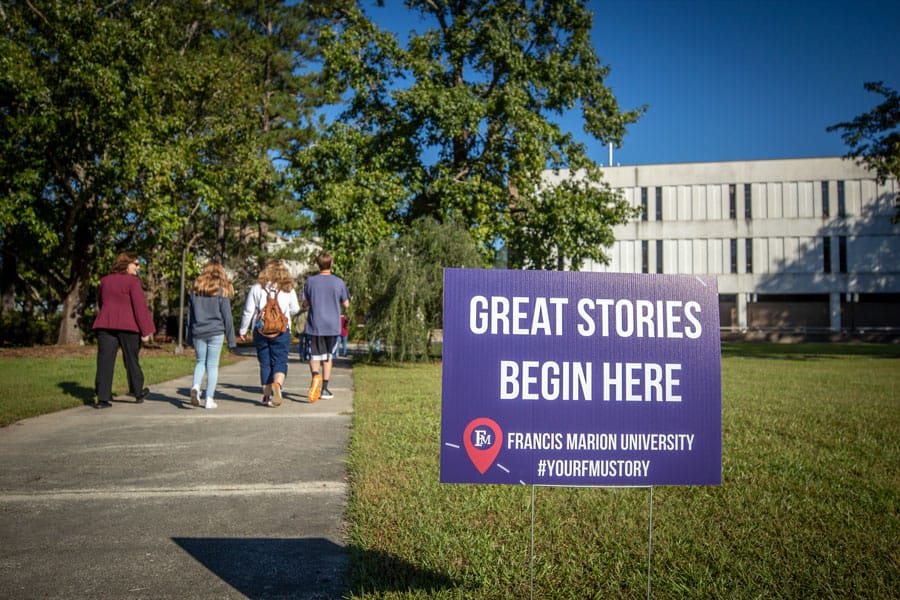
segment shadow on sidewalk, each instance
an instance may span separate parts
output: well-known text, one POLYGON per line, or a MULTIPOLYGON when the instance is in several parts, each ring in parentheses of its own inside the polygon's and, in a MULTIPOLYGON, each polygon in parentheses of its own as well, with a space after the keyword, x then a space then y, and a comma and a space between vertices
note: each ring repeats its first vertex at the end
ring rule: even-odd
POLYGON ((347 573, 347 559, 342 547, 322 538, 293 539, 239 538, 173 538, 174 542, 210 571, 250 599, 260 600, 266 598, 293 599, 340 599, 349 589, 346 581, 347 573))
MULTIPOLYGON (((351 590, 349 579, 349 557, 344 548, 324 538, 275 539, 270 538, 172 538, 175 543, 210 571, 251 600, 274 598, 289 600, 338 600, 347 596, 351 590)), ((402 559, 378 552, 350 550, 367 555, 358 559, 357 564, 371 571, 358 573, 363 583, 355 593, 395 591, 451 589, 460 585, 450 577, 410 564, 402 559)))

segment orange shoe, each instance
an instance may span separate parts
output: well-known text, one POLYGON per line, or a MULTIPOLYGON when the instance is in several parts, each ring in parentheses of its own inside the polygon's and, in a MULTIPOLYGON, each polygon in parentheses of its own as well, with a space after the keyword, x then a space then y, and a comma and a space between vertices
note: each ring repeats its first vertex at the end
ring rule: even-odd
POLYGON ((308 392, 308 398, 310 402, 314 403, 320 398, 322 390, 322 386, 323 380, 321 375, 317 373, 313 375, 311 383, 308 392))

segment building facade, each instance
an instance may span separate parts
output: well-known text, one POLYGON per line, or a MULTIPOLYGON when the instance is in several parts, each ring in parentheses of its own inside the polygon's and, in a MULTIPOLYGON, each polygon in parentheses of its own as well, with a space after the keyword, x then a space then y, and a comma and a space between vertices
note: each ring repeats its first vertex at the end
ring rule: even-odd
MULTIPOLYGON (((604 179, 614 188, 620 190, 631 205, 643 209, 640 216, 615 229, 616 242, 609 251, 610 265, 590 262, 582 267, 586 271, 638 273, 705 274, 717 276, 720 300, 720 321, 723 332, 828 332, 833 333, 900 332, 900 226, 891 223, 898 186, 896 179, 880 186, 872 172, 846 159, 826 158, 619 166, 604 168, 604 179)), ((548 176, 551 181, 567 173, 548 176)))

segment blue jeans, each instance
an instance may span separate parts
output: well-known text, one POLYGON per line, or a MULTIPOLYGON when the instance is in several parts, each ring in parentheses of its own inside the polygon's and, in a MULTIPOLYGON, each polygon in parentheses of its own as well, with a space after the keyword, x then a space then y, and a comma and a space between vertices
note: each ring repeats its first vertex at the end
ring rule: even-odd
POLYGON ((301 333, 299 339, 299 355, 301 361, 309 361, 311 357, 310 342, 311 344, 311 336, 305 333, 301 333))
POLYGON ((290 345, 290 331, 285 332, 273 338, 265 337, 254 330, 253 339, 260 368, 260 379, 261 385, 267 385, 273 383, 275 373, 282 373, 286 375, 288 371, 288 357, 290 345))
POLYGON ((336 358, 338 356, 346 356, 346 352, 347 336, 338 336, 334 349, 332 353, 332 358, 336 358))
POLYGON ((193 378, 193 387, 200 388, 205 373, 207 377, 206 399, 213 399, 217 383, 220 356, 225 337, 224 333, 205 338, 195 338, 193 342, 196 353, 196 363, 193 378))

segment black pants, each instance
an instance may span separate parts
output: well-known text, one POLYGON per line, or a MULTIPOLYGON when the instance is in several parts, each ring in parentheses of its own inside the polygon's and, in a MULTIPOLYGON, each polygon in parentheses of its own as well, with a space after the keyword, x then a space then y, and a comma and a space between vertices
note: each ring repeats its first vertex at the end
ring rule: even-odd
POLYGON ((144 386, 144 376, 140 366, 138 357, 141 345, 141 337, 139 333, 125 331, 97 329, 97 335, 98 347, 95 386, 97 397, 100 402, 112 400, 112 385, 118 348, 122 349, 130 394, 140 394, 144 386))

